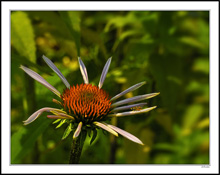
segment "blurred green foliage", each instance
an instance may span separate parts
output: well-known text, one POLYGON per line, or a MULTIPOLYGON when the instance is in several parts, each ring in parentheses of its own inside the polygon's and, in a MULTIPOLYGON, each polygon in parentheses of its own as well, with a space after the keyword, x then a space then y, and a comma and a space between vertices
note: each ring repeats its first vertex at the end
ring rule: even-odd
POLYGON ((56 96, 46 88, 31 79, 18 67, 23 64, 36 71, 61 92, 65 87, 61 81, 43 61, 42 55, 45 55, 53 61, 71 84, 79 84, 83 82, 76 57, 81 56, 87 68, 90 82, 97 85, 105 62, 111 56, 113 57, 109 72, 106 78, 103 88, 112 96, 141 81, 147 81, 146 85, 135 91, 126 95, 128 97, 154 92, 160 92, 160 95, 147 101, 149 106, 158 105, 156 109, 148 113, 139 115, 113 119, 112 123, 140 138, 145 145, 141 146, 122 137, 116 138, 99 130, 97 134, 97 138, 90 146, 90 138, 86 139, 80 163, 85 164, 106 164, 110 163, 125 164, 209 164, 209 11, 203 11, 80 11, 76 12, 70 11, 11 11, 11 18, 11 157, 11 163, 22 164, 36 163, 41 164, 64 164, 68 163, 70 149, 72 142, 72 136, 61 141, 66 125, 56 129, 51 120, 46 118, 45 114, 28 126, 23 126, 22 121, 28 118, 35 111, 43 107, 59 107, 51 101, 56 96))

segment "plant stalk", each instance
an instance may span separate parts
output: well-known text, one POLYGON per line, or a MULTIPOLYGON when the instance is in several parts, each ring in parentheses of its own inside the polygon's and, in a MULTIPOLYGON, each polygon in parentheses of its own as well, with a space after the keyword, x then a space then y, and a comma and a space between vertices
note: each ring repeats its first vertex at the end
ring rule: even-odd
POLYGON ((78 164, 80 159, 81 154, 83 147, 86 137, 87 133, 85 130, 82 130, 79 136, 73 140, 73 142, 70 154, 69 164, 78 164))

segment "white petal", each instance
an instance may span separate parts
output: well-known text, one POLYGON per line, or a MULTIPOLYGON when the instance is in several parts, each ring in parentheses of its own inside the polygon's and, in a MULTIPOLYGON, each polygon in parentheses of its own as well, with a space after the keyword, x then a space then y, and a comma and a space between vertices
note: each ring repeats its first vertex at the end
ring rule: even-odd
POLYGON ((80 122, 76 130, 73 135, 73 139, 74 139, 79 136, 79 135, 81 131, 82 126, 82 122, 80 122))
POLYGON ((37 73, 26 67, 21 65, 20 68, 24 70, 27 74, 40 83, 46 87, 58 96, 60 97, 60 95, 61 95, 59 91, 57 90, 51 85, 42 77, 37 73))
POLYGON ((54 64, 52 61, 45 56, 43 54, 43 58, 44 60, 47 64, 60 78, 66 86, 68 88, 70 88, 70 85, 66 79, 60 71, 54 64))
POLYGON ((111 133, 116 136, 118 136, 118 133, 116 132, 106 125, 102 123, 98 122, 92 122, 99 127, 100 127, 105 130, 111 133))
POLYGON ((142 107, 148 103, 136 103, 138 104, 134 104, 120 107, 115 108, 110 112, 116 112, 124 110, 133 108, 134 107, 142 107))
POLYGON ((137 111, 131 111, 119 113, 111 114, 108 115, 108 117, 118 117, 127 116, 139 114, 143 113, 148 112, 151 110, 155 109, 157 106, 152 107, 147 108, 137 111))
POLYGON ((89 84, 89 82, 86 68, 83 62, 79 56, 78 59, 80 67, 81 73, 83 77, 84 81, 85 84, 89 84))
POLYGON ((128 93, 137 89, 143 85, 147 83, 146 82, 143 82, 136 84, 130 87, 117 95, 112 98, 111 97, 111 101, 115 100, 124 95, 128 93))
POLYGON ((99 85, 98 85, 100 89, 102 87, 106 76, 110 65, 111 63, 111 56, 106 63, 104 67, 100 78, 99 85))
POLYGON ((149 94, 141 95, 133 97, 123 100, 116 102, 111 105, 111 107, 114 107, 129 103, 135 102, 151 98, 159 94, 160 93, 153 93, 149 94))
POLYGON ((144 145, 142 142, 142 140, 141 142, 138 138, 131 134, 126 131, 123 130, 115 126, 107 124, 107 126, 108 126, 123 136, 130 140, 139 144, 144 145))
POLYGON ((52 110, 57 111, 61 111, 58 109, 46 107, 41 109, 40 109, 31 115, 27 120, 23 121, 24 122, 24 126, 25 125, 29 124, 35 120, 44 112, 50 112, 52 110))

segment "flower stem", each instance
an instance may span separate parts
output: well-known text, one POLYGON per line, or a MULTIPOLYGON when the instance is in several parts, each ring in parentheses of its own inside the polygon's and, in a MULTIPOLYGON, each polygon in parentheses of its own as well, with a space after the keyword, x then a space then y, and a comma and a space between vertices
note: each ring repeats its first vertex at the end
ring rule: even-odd
POLYGON ((82 130, 79 136, 73 140, 73 143, 70 154, 69 164, 78 164, 80 159, 81 154, 85 139, 86 139, 87 132, 84 130, 82 130))

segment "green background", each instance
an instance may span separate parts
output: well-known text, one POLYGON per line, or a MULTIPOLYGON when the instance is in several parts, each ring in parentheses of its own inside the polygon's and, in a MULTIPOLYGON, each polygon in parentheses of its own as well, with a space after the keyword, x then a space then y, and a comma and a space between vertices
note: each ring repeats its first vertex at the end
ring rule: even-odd
POLYGON ((79 68, 77 56, 80 56, 87 68, 90 83, 98 85, 102 70, 108 58, 112 56, 112 62, 103 87, 111 97, 139 82, 146 81, 145 85, 131 93, 127 94, 124 98, 155 92, 161 92, 157 97, 147 100, 148 106, 156 106, 158 107, 149 113, 112 119, 111 123, 125 130, 138 137, 145 145, 141 146, 121 136, 116 138, 109 133, 105 134, 99 129, 97 138, 90 146, 90 138, 87 137, 83 150, 80 163, 87 164, 209 164, 209 11, 203 11, 11 11, 11 164, 68 164, 70 149, 72 142, 72 135, 65 140, 61 139, 66 126, 55 129, 56 125, 52 124, 53 120, 46 118, 47 113, 43 113, 41 117, 29 125, 24 126, 22 122, 38 109, 45 107, 59 107, 51 101, 57 96, 24 73, 18 66, 23 65, 27 66, 40 74, 53 86, 61 92, 66 87, 59 78, 46 64, 42 58, 42 54, 51 59, 63 74, 71 85, 82 84, 83 80, 79 68))

